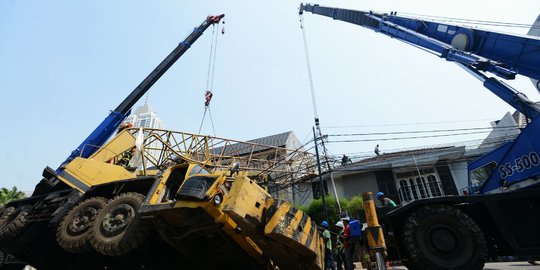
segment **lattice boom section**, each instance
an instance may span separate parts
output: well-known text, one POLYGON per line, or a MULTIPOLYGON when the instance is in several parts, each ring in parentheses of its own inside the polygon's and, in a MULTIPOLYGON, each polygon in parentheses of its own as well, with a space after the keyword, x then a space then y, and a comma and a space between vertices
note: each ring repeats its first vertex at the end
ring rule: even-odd
POLYGON ((129 130, 136 139, 136 145, 142 141, 142 151, 143 166, 147 168, 152 167, 162 168, 174 164, 186 162, 194 162, 220 169, 230 168, 235 164, 239 164, 240 170, 247 171, 262 175, 270 175, 274 179, 284 179, 297 178, 314 174, 316 160, 313 154, 301 149, 290 149, 222 138, 167 130, 151 129, 142 129, 143 137, 139 135, 141 129, 133 128, 129 130))

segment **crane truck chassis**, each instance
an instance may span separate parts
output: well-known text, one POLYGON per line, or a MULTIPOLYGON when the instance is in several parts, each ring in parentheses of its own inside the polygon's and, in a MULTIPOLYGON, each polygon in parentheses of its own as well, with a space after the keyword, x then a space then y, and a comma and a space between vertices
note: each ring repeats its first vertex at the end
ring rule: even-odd
POLYGON ((530 36, 512 35, 400 16, 395 11, 389 14, 319 6, 315 4, 300 4, 300 16, 305 11, 361 26, 431 52, 448 61, 456 63, 481 81, 485 87, 527 117, 529 121, 527 126, 516 139, 501 146, 469 164, 469 196, 449 196, 418 200, 396 209, 386 209, 379 213, 379 219, 384 227, 389 259, 402 261, 410 269, 449 269, 472 270, 482 269, 489 258, 511 255, 525 257, 540 256, 540 194, 538 153, 540 146, 536 139, 540 134, 539 106, 505 83, 484 74, 490 73, 507 80, 521 74, 537 82, 540 78, 539 62, 540 58, 540 39, 530 36))
POLYGON ((323 243, 316 226, 307 215, 284 201, 272 198, 249 174, 254 170, 278 173, 281 168, 277 160, 271 161, 253 158, 251 154, 268 151, 303 155, 297 151, 173 131, 118 127, 135 103, 191 45, 210 25, 218 23, 224 15, 210 16, 183 41, 163 61, 90 135, 56 170, 48 167, 43 171, 43 178, 36 187, 31 197, 10 202, 0 211, 0 250, 41 269, 207 269, 215 268, 234 269, 322 269, 324 257, 323 243), (241 149, 251 149, 248 155, 234 154, 241 149), (129 156, 136 164, 119 162, 129 156))
MULTIPOLYGON (((68 191, 67 200, 72 207, 57 225, 47 220, 39 220, 34 217, 36 207, 31 207, 31 200, 20 200, 9 204, 3 213, 0 222, 2 237, 2 249, 42 269, 98 269, 104 267, 111 269, 158 269, 163 267, 178 269, 188 266, 192 269, 208 269, 216 267, 247 269, 267 269, 272 266, 279 266, 284 269, 321 269, 323 264, 323 243, 316 226, 306 214, 290 206, 287 202, 274 199, 254 181, 240 172, 220 171, 211 172, 198 163, 179 162, 167 168, 163 174, 142 176, 125 179, 121 173, 117 179, 93 185, 83 193, 77 190, 68 191), (160 259, 164 255, 173 256, 176 260, 160 259), (71 259, 54 260, 68 255, 71 259), (36 250, 35 246, 45 247, 36 250)), ((110 174, 115 165, 101 162, 101 168, 92 158, 86 159, 76 157, 73 161, 78 165, 76 170, 68 164, 66 170, 79 173, 91 171, 101 174, 110 174)), ((34 199, 34 206, 45 203, 34 199)), ((80 178, 89 183, 92 178, 80 178)))

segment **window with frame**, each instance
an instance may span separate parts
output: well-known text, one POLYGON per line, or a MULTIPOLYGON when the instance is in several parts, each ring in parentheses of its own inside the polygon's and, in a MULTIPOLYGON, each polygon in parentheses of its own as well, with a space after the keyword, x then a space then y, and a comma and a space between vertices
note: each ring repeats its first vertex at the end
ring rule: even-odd
POLYGON ((145 118, 141 118, 139 124, 140 127, 147 127, 148 121, 149 120, 145 118))
POLYGON ((444 195, 441 182, 434 168, 425 168, 423 169, 419 169, 412 171, 400 172, 395 174, 397 181, 398 191, 401 201, 405 203, 420 199, 424 199, 442 196, 444 195))
POLYGON ((399 180, 399 192, 400 200, 403 201, 411 201, 412 199, 408 184, 406 180, 399 180))

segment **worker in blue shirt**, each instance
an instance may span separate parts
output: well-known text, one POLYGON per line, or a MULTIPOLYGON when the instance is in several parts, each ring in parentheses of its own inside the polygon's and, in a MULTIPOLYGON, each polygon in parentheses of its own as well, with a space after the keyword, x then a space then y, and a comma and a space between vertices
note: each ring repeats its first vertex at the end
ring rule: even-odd
POLYGON ((336 268, 334 264, 332 250, 332 244, 330 230, 329 232, 328 227, 329 225, 327 221, 324 221, 320 224, 323 228, 322 236, 324 240, 325 244, 325 269, 329 269, 336 270, 336 268))

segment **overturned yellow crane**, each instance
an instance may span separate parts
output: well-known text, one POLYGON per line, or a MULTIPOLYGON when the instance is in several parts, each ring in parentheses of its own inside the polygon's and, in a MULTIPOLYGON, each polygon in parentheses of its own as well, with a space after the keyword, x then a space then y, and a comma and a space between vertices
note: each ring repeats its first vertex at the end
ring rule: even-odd
MULTIPOLYGON (((288 202, 274 198, 256 182, 267 174, 281 175, 308 172, 309 162, 313 160, 309 153, 257 144, 166 130, 132 128, 123 130, 88 158, 77 157, 65 166, 65 175, 55 177, 76 190, 78 202, 55 224, 55 243, 41 243, 45 246, 58 245, 63 252, 76 254, 85 265, 75 264, 82 269, 89 264, 93 267, 123 267, 128 264, 130 268, 180 267, 177 262, 157 261, 139 255, 143 249, 164 254, 180 254, 184 265, 206 269, 214 267, 236 267, 240 269, 265 269, 275 266, 285 269, 323 269, 323 241, 309 216, 291 206, 288 202), (132 157, 129 163, 120 162, 127 153, 132 157), (77 183, 72 182, 67 174, 77 179, 77 183), (121 258, 133 256, 127 263, 121 258), (261 158, 268 157, 271 152, 274 159, 261 158)), ((22 251, 20 239, 32 239, 24 233, 30 230, 21 229, 13 239, 0 248, 33 263, 22 251)), ((20 205, 15 204, 6 216, 6 220, 16 220, 22 213, 26 218, 33 215, 26 204, 20 205)), ((51 267, 46 263, 37 262, 39 266, 51 267)))
POLYGON ((279 184, 287 181, 286 175, 297 177, 309 171, 301 166, 310 162, 310 155, 303 152, 205 136, 165 130, 126 128, 117 133, 117 129, 127 116, 133 106, 152 86, 191 46, 210 26, 219 24, 224 14, 208 17, 181 42, 165 58, 95 129, 68 157, 57 169, 46 168, 31 197, 11 202, 0 210, 0 254, 9 253, 40 269, 210 269, 214 268, 263 269, 279 266, 283 269, 322 269, 321 240, 310 218, 287 203, 270 196, 258 183, 270 181, 279 184))

